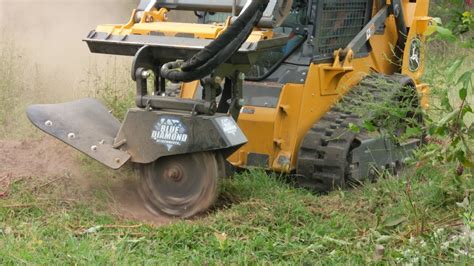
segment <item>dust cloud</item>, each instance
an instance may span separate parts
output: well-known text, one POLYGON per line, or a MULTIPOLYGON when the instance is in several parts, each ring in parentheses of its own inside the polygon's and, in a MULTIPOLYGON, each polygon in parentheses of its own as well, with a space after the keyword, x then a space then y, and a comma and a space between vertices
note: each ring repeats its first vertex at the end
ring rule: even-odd
MULTIPOLYGON (((147 212, 136 191, 137 177, 124 170, 112 172, 101 166, 96 166, 105 178, 97 178, 88 172, 87 168, 73 149, 49 137, 45 137, 35 140, 34 132, 39 132, 27 121, 24 110, 28 104, 60 102, 90 96, 90 89, 97 83, 97 79, 103 79, 107 82, 120 83, 124 79, 128 81, 132 58, 92 54, 82 39, 99 24, 122 24, 128 21, 133 9, 137 6, 139 0, 0 0, 0 86, 0 100, 8 99, 0 103, 0 108, 4 108, 6 115, 3 119, 0 111, 0 179, 17 180, 23 177, 34 176, 36 181, 48 183, 59 176, 63 182, 79 189, 78 196, 94 189, 110 192, 110 206, 113 214, 129 219, 161 224, 169 222, 167 218, 154 216, 147 212)), ((134 90, 133 84, 129 89, 134 90)))
MULTIPOLYGON (((93 0, 0 0, 0 46, 6 40, 13 44, 28 64, 29 72, 36 71, 35 78, 35 84, 41 83, 45 93, 52 93, 57 100, 64 100, 79 97, 84 93, 80 91, 81 84, 87 77, 87 68, 92 64, 102 65, 99 67, 108 67, 104 65, 110 56, 91 54, 82 39, 99 24, 119 24, 127 22, 131 14, 133 8, 137 6, 138 0, 105 0, 101 1, 93 0)), ((128 62, 130 58, 120 59, 128 62)))

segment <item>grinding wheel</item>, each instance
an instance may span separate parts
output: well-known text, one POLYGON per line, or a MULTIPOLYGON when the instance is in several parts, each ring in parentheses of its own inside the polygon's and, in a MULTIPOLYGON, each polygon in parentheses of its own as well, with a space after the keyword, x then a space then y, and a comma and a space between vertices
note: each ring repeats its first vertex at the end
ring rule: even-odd
POLYGON ((183 218, 188 218, 203 212, 213 205, 218 192, 218 178, 221 172, 222 166, 216 154, 209 152, 198 153, 179 155, 161 158, 154 162, 143 167, 140 189, 140 193, 145 202, 147 208, 153 213, 159 215, 163 214, 183 218))

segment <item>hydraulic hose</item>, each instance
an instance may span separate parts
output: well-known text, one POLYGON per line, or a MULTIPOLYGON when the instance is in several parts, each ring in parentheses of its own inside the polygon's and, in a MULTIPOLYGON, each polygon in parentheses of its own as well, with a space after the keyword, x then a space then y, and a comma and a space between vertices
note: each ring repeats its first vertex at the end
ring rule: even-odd
POLYGON ((242 45, 248 38, 252 32, 253 28, 258 24, 268 4, 269 0, 254 0, 232 25, 215 40, 208 45, 190 59, 186 61, 177 61, 164 64, 161 70, 162 77, 174 81, 188 82, 201 79, 210 74, 215 69, 230 58, 234 54, 235 54, 242 45))
POLYGON ((240 47, 245 39, 247 39, 246 32, 249 28, 250 32, 253 28, 253 26, 250 22, 243 31, 227 46, 204 64, 201 66, 191 71, 186 72, 181 69, 183 62, 179 61, 171 62, 164 65, 161 70, 162 77, 164 77, 172 81, 177 81, 188 82, 201 79, 208 75, 221 64, 228 60, 240 47))

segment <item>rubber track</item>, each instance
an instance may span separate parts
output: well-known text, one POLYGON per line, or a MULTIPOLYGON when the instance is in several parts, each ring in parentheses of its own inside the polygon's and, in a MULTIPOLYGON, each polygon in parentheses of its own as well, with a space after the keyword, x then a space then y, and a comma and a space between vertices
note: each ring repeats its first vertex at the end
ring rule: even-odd
POLYGON ((406 76, 396 75, 371 74, 367 76, 357 85, 346 94, 340 102, 330 109, 308 132, 302 142, 299 153, 296 178, 297 184, 301 187, 307 188, 316 192, 326 192, 336 188, 345 186, 345 180, 350 180, 348 168, 349 166, 348 157, 355 139, 365 132, 355 133, 349 129, 350 124, 361 125, 368 117, 361 118, 351 110, 367 106, 376 102, 385 101, 388 94, 397 93, 401 83, 406 80, 406 76), (369 95, 371 99, 360 100, 369 95), (385 81, 382 87, 380 84, 380 80, 385 81))

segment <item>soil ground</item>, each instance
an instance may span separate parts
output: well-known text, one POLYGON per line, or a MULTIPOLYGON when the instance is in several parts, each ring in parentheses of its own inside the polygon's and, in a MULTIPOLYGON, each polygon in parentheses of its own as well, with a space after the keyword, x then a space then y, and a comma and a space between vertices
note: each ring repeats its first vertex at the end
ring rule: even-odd
MULTIPOLYGON (((121 218, 159 225, 171 222, 170 218, 154 216, 145 209, 137 190, 138 180, 132 171, 109 171, 105 169, 101 171, 94 171, 84 166, 83 159, 79 153, 61 142, 50 137, 46 137, 38 140, 0 140, 0 189, 0 193, 7 194, 11 183, 24 179, 29 179, 40 187, 54 183, 54 185, 64 185, 65 190, 61 191, 68 200, 84 202, 99 200, 94 192, 106 191, 109 212, 121 218), (93 172, 100 172, 100 176, 95 176, 93 172)), ((101 167, 97 164, 93 167, 101 167)))

